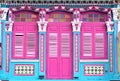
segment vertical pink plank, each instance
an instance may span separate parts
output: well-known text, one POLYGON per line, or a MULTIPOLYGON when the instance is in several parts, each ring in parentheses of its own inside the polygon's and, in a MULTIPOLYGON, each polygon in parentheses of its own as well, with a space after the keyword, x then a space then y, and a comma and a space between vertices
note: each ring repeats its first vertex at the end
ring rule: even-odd
POLYGON ((56 45, 57 46, 58 46, 58 30, 58 25, 54 23, 50 23, 48 24, 47 35, 47 61, 46 59, 47 63, 47 79, 58 79, 59 77, 59 56, 58 47, 56 47, 56 50, 53 46, 53 48, 49 46, 55 45, 52 43, 57 42, 56 45), (53 37, 54 37, 56 38, 52 38, 53 37), (53 39, 54 39, 53 41, 52 39, 53 39), (55 39, 57 39, 56 41, 55 39), (55 52, 52 52, 53 51, 55 52))
POLYGON ((63 79, 72 79, 73 77, 73 73, 72 66, 73 68, 72 64, 73 66, 72 61, 73 61, 72 58, 73 57, 72 52, 72 27, 70 23, 62 23, 58 26, 60 26, 60 45, 59 43, 60 47, 59 45, 60 49, 60 78, 63 79))
MULTIPOLYGON (((25 29, 25 24, 24 23, 16 22, 15 21, 14 26, 12 36, 13 37, 12 42, 12 47, 13 45, 12 50, 13 48, 12 54, 12 58, 16 59, 17 58, 22 59, 20 58, 24 58, 24 54, 22 53, 21 52, 21 56, 16 55, 15 49, 16 47, 16 43, 17 39, 16 41, 16 35, 20 35, 18 36, 23 37, 25 36, 25 31, 24 33, 25 29)), ((22 37, 21 39, 21 43, 22 41, 25 46, 23 39, 22 37)), ((24 46, 23 49, 21 49, 24 53, 25 48, 24 50, 24 46)))

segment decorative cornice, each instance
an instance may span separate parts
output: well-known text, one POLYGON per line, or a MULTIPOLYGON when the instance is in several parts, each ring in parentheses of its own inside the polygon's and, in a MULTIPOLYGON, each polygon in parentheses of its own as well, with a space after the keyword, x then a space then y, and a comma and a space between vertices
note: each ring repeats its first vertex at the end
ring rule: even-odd
POLYGON ((30 1, 31 0, 22 0, 24 1, 18 0, 11 0, 7 1, 9 0, 4 0, 3 4, 4 3, 8 5, 13 5, 11 4, 17 5, 21 5, 21 4, 25 5, 28 4, 26 5, 30 4, 43 5, 68 5, 66 4, 73 5, 86 5, 90 4, 91 5, 96 5, 94 4, 99 5, 103 5, 101 4, 106 5, 110 4, 108 5, 117 4, 117 0, 101 0, 103 1, 99 0, 36 0, 38 1, 34 0, 30 1))
POLYGON ((41 11, 40 10, 40 9, 33 6, 16 6, 18 7, 11 8, 9 9, 13 12, 15 12, 23 10, 27 10, 37 12, 41 11))

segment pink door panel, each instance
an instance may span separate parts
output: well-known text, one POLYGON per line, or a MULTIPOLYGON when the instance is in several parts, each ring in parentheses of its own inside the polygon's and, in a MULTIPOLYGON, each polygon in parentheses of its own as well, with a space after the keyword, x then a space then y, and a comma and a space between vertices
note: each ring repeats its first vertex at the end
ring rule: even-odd
POLYGON ((36 28, 38 28, 36 23, 32 23, 32 22, 28 24, 26 24, 26 42, 27 40, 26 45, 26 57, 31 58, 37 58, 38 56, 38 49, 37 51, 38 47, 37 49, 38 45, 37 47, 38 43, 38 29, 36 28))
POLYGON ((72 31, 71 24, 69 23, 50 23, 48 24, 47 33, 47 79, 72 79, 72 31))
POLYGON ((24 34, 25 30, 24 32, 25 24, 23 23, 14 23, 13 32, 13 44, 12 42, 13 46, 13 53, 12 57, 15 58, 19 58, 19 59, 24 57, 24 50, 25 52, 24 47, 25 42, 23 41, 24 39, 25 34, 24 36, 24 34), (16 31, 17 31, 17 32, 16 33, 16 31))
POLYGON ((59 58, 58 54, 59 56, 58 51, 58 28, 57 30, 58 24, 49 23, 47 29, 47 61, 46 59, 47 63, 47 78, 50 79, 58 79, 59 78, 58 73, 59 75, 59 61, 58 58, 59 60, 58 56, 59 58))
POLYGON ((68 79, 72 79, 73 78, 72 67, 72 27, 70 23, 63 23, 65 24, 61 23, 60 26, 60 49, 61 47, 60 51, 61 49, 60 54, 60 73, 61 71, 60 75, 61 73, 60 77, 64 79, 64 78, 68 79))

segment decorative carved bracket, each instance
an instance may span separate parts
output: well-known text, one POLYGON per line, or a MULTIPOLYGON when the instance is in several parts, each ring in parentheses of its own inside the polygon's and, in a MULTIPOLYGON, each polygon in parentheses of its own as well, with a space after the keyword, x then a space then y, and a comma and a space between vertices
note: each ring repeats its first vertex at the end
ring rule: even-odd
POLYGON ((71 24, 72 22, 73 31, 77 31, 80 32, 81 24, 82 26, 82 21, 72 21, 71 24))
POLYGON ((46 21, 42 22, 44 21, 39 21, 37 22, 38 26, 39 32, 42 31, 42 32, 46 32, 47 24, 49 22, 46 21))
POLYGON ((113 19, 116 20, 118 20, 118 8, 112 8, 113 15, 113 19))
POLYGON ((12 21, 7 21, 6 24, 6 29, 5 30, 9 32, 12 32, 13 23, 15 22, 12 21))
POLYGON ((107 32, 113 32, 114 30, 114 25, 113 27, 114 23, 111 21, 107 21, 106 24, 107 28, 107 32))
POLYGON ((9 8, 1 8, 0 11, 0 20, 6 20, 8 9, 9 8))

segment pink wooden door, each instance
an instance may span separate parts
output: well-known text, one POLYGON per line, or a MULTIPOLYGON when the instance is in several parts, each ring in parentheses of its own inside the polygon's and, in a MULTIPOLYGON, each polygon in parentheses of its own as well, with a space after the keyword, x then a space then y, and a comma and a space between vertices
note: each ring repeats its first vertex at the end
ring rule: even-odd
POLYGON ((48 24, 47 35, 47 79, 72 79, 73 74, 72 71, 72 28, 70 23, 50 23, 48 24))

